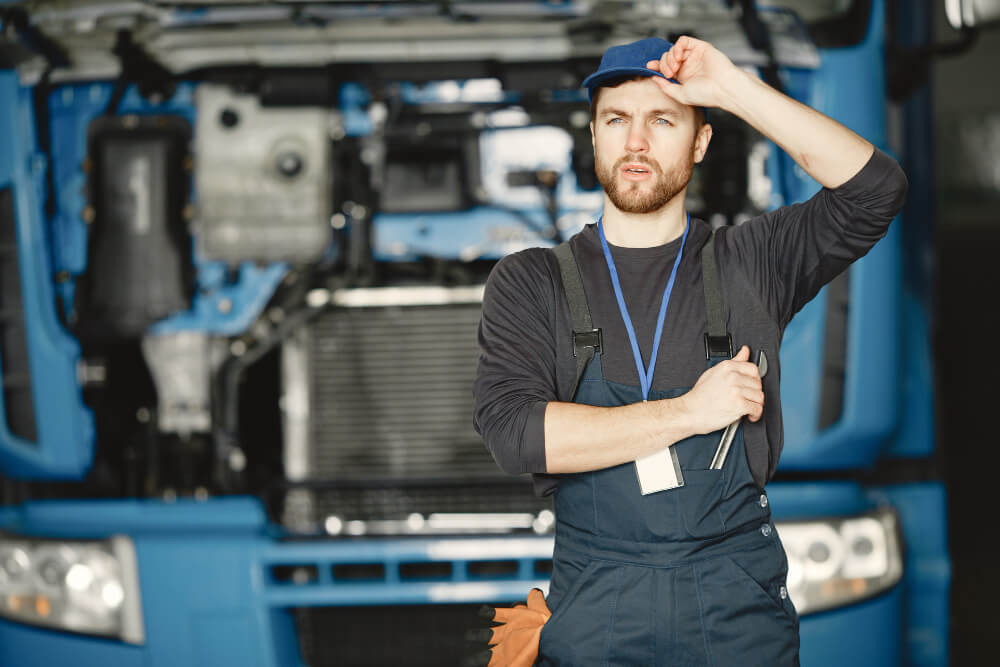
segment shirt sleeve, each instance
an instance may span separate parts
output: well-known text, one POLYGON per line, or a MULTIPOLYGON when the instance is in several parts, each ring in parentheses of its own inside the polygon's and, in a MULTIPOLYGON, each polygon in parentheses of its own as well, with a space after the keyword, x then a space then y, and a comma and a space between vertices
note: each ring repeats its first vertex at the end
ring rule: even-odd
POLYGON ((486 284, 478 336, 481 351, 473 389, 475 401, 474 424, 500 468, 509 473, 544 473, 546 469, 544 442, 544 415, 547 402, 557 400, 557 368, 554 329, 554 285, 543 249, 532 249, 504 257, 494 268, 486 284))
POLYGON ((896 161, 876 148, 871 158, 858 173, 842 185, 833 189, 823 188, 806 202, 780 208, 752 220, 743 225, 725 230, 723 245, 747 273, 748 279, 759 288, 765 305, 781 328, 830 281, 842 272, 853 262, 864 255, 887 233, 890 223, 902 208, 908 187, 906 176, 896 161))

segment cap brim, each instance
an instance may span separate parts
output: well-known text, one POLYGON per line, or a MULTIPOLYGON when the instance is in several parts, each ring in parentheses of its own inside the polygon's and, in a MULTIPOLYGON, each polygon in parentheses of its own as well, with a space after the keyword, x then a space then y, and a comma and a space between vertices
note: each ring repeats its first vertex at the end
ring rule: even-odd
POLYGON ((658 76, 662 78, 666 78, 663 74, 657 71, 642 67, 617 67, 597 72, 587 77, 582 83, 582 87, 592 90, 606 82, 614 79, 618 79, 629 76, 658 76))

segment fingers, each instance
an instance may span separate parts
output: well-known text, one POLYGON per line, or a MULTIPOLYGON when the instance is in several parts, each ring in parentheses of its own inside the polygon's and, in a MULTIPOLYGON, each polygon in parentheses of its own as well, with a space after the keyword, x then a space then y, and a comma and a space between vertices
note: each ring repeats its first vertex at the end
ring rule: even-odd
POLYGON ((502 632, 507 627, 494 628, 495 635, 490 644, 492 652, 489 665, 500 667, 531 667, 537 655, 542 625, 532 628, 519 628, 502 632))
POLYGON ((753 389, 743 389, 743 399, 749 403, 752 409, 747 414, 752 414, 762 408, 765 400, 764 392, 758 387, 753 389))
POLYGON ((761 379, 756 365, 749 362, 726 361, 718 365, 719 373, 730 381, 735 382, 739 382, 745 379, 753 380, 759 385, 761 379))
POLYGON ((705 43, 685 35, 678 38, 671 48, 662 54, 660 59, 647 61, 646 68, 659 71, 669 78, 674 78, 690 58, 698 53, 700 45, 705 43))
POLYGON ((546 620, 551 616, 551 612, 547 606, 544 596, 541 590, 537 588, 533 588, 529 593, 527 600, 527 609, 540 613, 546 620))
POLYGON ((663 93, 672 99, 682 104, 687 104, 683 89, 681 85, 666 80, 660 77, 654 77, 650 77, 660 88, 663 93))
POLYGON ((487 641, 488 646, 492 647, 504 640, 504 639, 509 633, 510 626, 506 624, 502 624, 489 629, 491 635, 487 641))
POLYGON ((513 607, 508 608, 504 607, 498 607, 495 611, 494 621, 500 623, 506 623, 513 619, 517 618, 526 608, 525 604, 519 603, 513 607))
POLYGON ((680 36, 669 51, 661 57, 661 70, 667 77, 676 77, 685 64, 695 53, 698 42, 692 38, 687 36, 680 36))
POLYGON ((727 370, 732 371, 751 378, 760 379, 760 374, 757 365, 749 361, 750 355, 749 346, 743 345, 732 359, 720 363, 719 366, 727 370))

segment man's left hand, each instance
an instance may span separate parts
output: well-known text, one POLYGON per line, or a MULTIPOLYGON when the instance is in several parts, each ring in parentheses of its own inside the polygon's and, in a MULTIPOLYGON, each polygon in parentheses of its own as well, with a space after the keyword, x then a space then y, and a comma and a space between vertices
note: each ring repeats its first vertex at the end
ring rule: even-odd
POLYGON ((671 49, 663 54, 659 60, 648 61, 646 68, 659 71, 667 77, 675 79, 678 83, 674 83, 658 77, 651 77, 666 95, 683 104, 698 107, 725 107, 725 95, 728 81, 742 73, 727 56, 707 42, 683 35, 676 41, 671 49))
POLYGON ((511 608, 498 607, 493 620, 502 624, 492 628, 492 636, 489 640, 492 654, 487 667, 531 667, 537 658, 539 647, 541 631, 551 614, 541 590, 535 588, 530 591, 526 605, 519 604, 511 608))

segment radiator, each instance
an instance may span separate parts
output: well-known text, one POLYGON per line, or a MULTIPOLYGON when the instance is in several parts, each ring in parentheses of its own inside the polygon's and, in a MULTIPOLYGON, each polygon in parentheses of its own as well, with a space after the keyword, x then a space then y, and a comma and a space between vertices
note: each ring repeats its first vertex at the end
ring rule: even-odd
POLYGON ((534 520, 551 503, 533 497, 527 477, 510 477, 500 471, 472 426, 473 403, 472 386, 478 355, 477 333, 483 288, 417 288, 347 289, 333 294, 334 304, 284 345, 282 360, 286 476, 298 485, 285 496, 284 521, 291 529, 339 532, 351 525, 351 532, 419 532, 428 528, 433 514, 439 530, 474 530, 477 518, 465 516, 450 523, 440 515, 479 514, 481 528, 539 529, 534 520))

